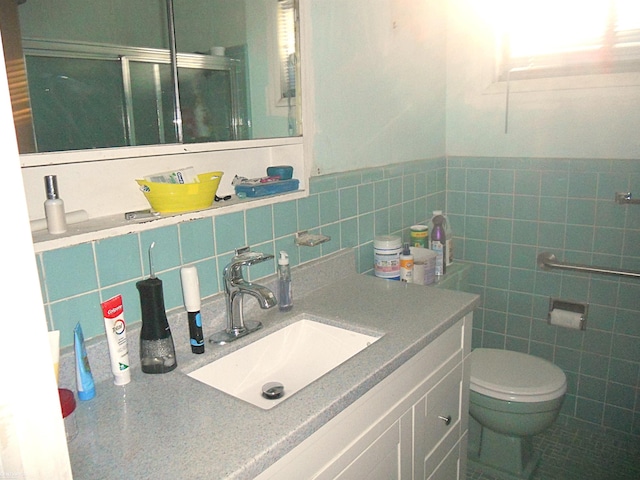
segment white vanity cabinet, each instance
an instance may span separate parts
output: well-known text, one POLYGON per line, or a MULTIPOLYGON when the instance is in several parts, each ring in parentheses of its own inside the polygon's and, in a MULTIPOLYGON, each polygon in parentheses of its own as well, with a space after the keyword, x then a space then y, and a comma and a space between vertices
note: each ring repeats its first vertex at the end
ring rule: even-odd
POLYGON ((464 478, 466 468, 466 442, 468 419, 469 368, 467 358, 470 352, 472 314, 467 314, 394 372, 260 475, 257 479, 286 478, 330 479, 415 479, 448 480, 464 478))

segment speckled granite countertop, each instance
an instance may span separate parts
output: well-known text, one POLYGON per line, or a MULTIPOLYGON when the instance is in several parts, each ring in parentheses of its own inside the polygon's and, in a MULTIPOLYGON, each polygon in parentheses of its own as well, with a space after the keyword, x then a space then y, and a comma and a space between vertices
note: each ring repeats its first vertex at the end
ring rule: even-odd
MULTIPOLYGON (((205 479, 250 479, 268 467, 409 359, 465 314, 471 312, 478 302, 476 295, 384 280, 369 276, 353 274, 298 298, 292 311, 285 314, 275 309, 251 312, 250 318, 262 320, 264 329, 227 346, 217 347, 208 345, 204 355, 178 354, 178 369, 163 375, 145 375, 136 366, 133 358, 132 383, 123 387, 115 387, 110 378, 97 385, 98 394, 92 401, 80 402, 75 414, 80 434, 69 444, 74 479, 205 479), (186 374, 222 355, 295 321, 302 314, 318 316, 336 325, 344 325, 366 333, 377 332, 385 335, 374 344, 271 410, 264 410, 229 396, 190 378, 186 374)), ((137 337, 129 337, 129 345, 137 341, 137 337)))

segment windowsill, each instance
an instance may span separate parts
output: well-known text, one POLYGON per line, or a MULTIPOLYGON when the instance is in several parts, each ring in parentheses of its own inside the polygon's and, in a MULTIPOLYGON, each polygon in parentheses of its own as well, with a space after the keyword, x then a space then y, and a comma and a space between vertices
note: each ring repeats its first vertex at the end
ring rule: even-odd
POLYGON ((494 94, 505 94, 508 88, 510 93, 541 92, 550 91, 607 88, 634 87, 640 86, 640 72, 634 72, 632 73, 604 74, 592 75, 582 75, 528 79, 521 79, 508 81, 495 81, 483 90, 483 94, 491 95, 494 94))
POLYGON ((35 253, 73 246, 88 242, 127 234, 140 232, 193 220, 214 217, 219 215, 241 211, 247 209, 306 197, 308 193, 304 190, 298 190, 293 192, 256 198, 238 198, 234 194, 230 200, 217 203, 208 209, 176 214, 168 214, 153 218, 125 220, 124 213, 121 214, 89 219, 83 222, 69 225, 66 233, 59 235, 50 235, 46 229, 33 232, 32 235, 35 253))

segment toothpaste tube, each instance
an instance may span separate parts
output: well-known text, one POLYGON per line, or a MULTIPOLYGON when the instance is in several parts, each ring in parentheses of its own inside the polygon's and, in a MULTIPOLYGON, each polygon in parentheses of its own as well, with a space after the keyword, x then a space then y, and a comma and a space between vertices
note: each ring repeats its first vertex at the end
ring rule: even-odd
POLYGON ((150 182, 159 183, 182 184, 189 183, 199 183, 198 177, 193 167, 187 167, 176 170, 158 173, 143 177, 144 179, 150 182))
POLYGON ((122 298, 120 294, 102 303, 101 304, 104 320, 105 330, 108 343, 112 372, 114 376, 114 384, 121 386, 129 383, 131 379, 130 368, 126 335, 126 326, 124 318, 122 298))
POLYGON ((78 398, 83 401, 91 399, 95 397, 95 386, 88 359, 82 329, 79 321, 74 329, 74 346, 76 366, 76 385, 78 398))

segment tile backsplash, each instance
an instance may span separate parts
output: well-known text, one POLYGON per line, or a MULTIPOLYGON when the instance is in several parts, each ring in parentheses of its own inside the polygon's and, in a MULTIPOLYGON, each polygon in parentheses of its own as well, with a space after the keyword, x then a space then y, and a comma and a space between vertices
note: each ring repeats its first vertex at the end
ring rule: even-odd
MULTIPOLYGON (((373 239, 376 234, 401 234, 407 240, 410 225, 428 221, 433 209, 445 209, 453 227, 456 259, 467 261, 469 290, 482 295, 483 303, 474 316, 474 345, 522 351, 549 359, 566 371, 569 383, 562 416, 640 436, 640 281, 573 272, 541 271, 535 263, 538 252, 549 251, 570 262, 640 270, 640 206, 619 206, 613 201, 616 190, 640 194, 640 161, 454 157, 404 163, 310 178, 310 197, 276 204, 37 254, 49 327, 62 330, 61 344, 71 345, 73 325, 81 320, 86 338, 104 333, 100 302, 122 293, 128 323, 140 321, 140 307, 135 283, 149 274, 147 250, 154 241, 154 267, 163 284, 167 310, 182 308, 179 268, 186 264, 197 264, 203 299, 221 292, 220 274, 236 247, 249 244, 253 249, 273 253, 286 249, 293 265, 306 263, 345 248, 355 248, 358 272, 371 274, 373 261, 373 239), (586 331, 568 330, 546 324, 549 296, 590 303, 586 331), (293 234, 301 229, 331 236, 332 240, 317 247, 296 247, 293 234)), ((250 268, 252 280, 274 274, 276 262, 266 262, 250 268)))
MULTIPOLYGON (((446 160, 435 159, 310 178, 309 197, 209 218, 200 219, 37 254, 46 313, 50 329, 61 329, 61 346, 67 346, 73 343, 73 327, 80 320, 86 339, 105 333, 99 303, 117 294, 123 295, 125 318, 130 324, 141 320, 139 298, 135 283, 149 274, 148 249, 153 241, 154 270, 163 283, 166 310, 183 308, 179 270, 182 265, 195 264, 198 268, 202 297, 207 298, 222 291, 221 272, 232 256, 235 248, 246 245, 257 251, 264 251, 276 255, 281 249, 288 252, 292 266, 305 263, 347 247, 356 248, 358 272, 370 272, 373 267, 373 239, 376 234, 408 234, 409 226, 429 219, 431 210, 445 208, 446 160), (316 247, 299 247, 294 244, 295 233, 301 230, 328 235, 333 240, 316 247)), ((262 263, 249 268, 249 277, 254 280, 276 273, 276 261, 262 263)))

